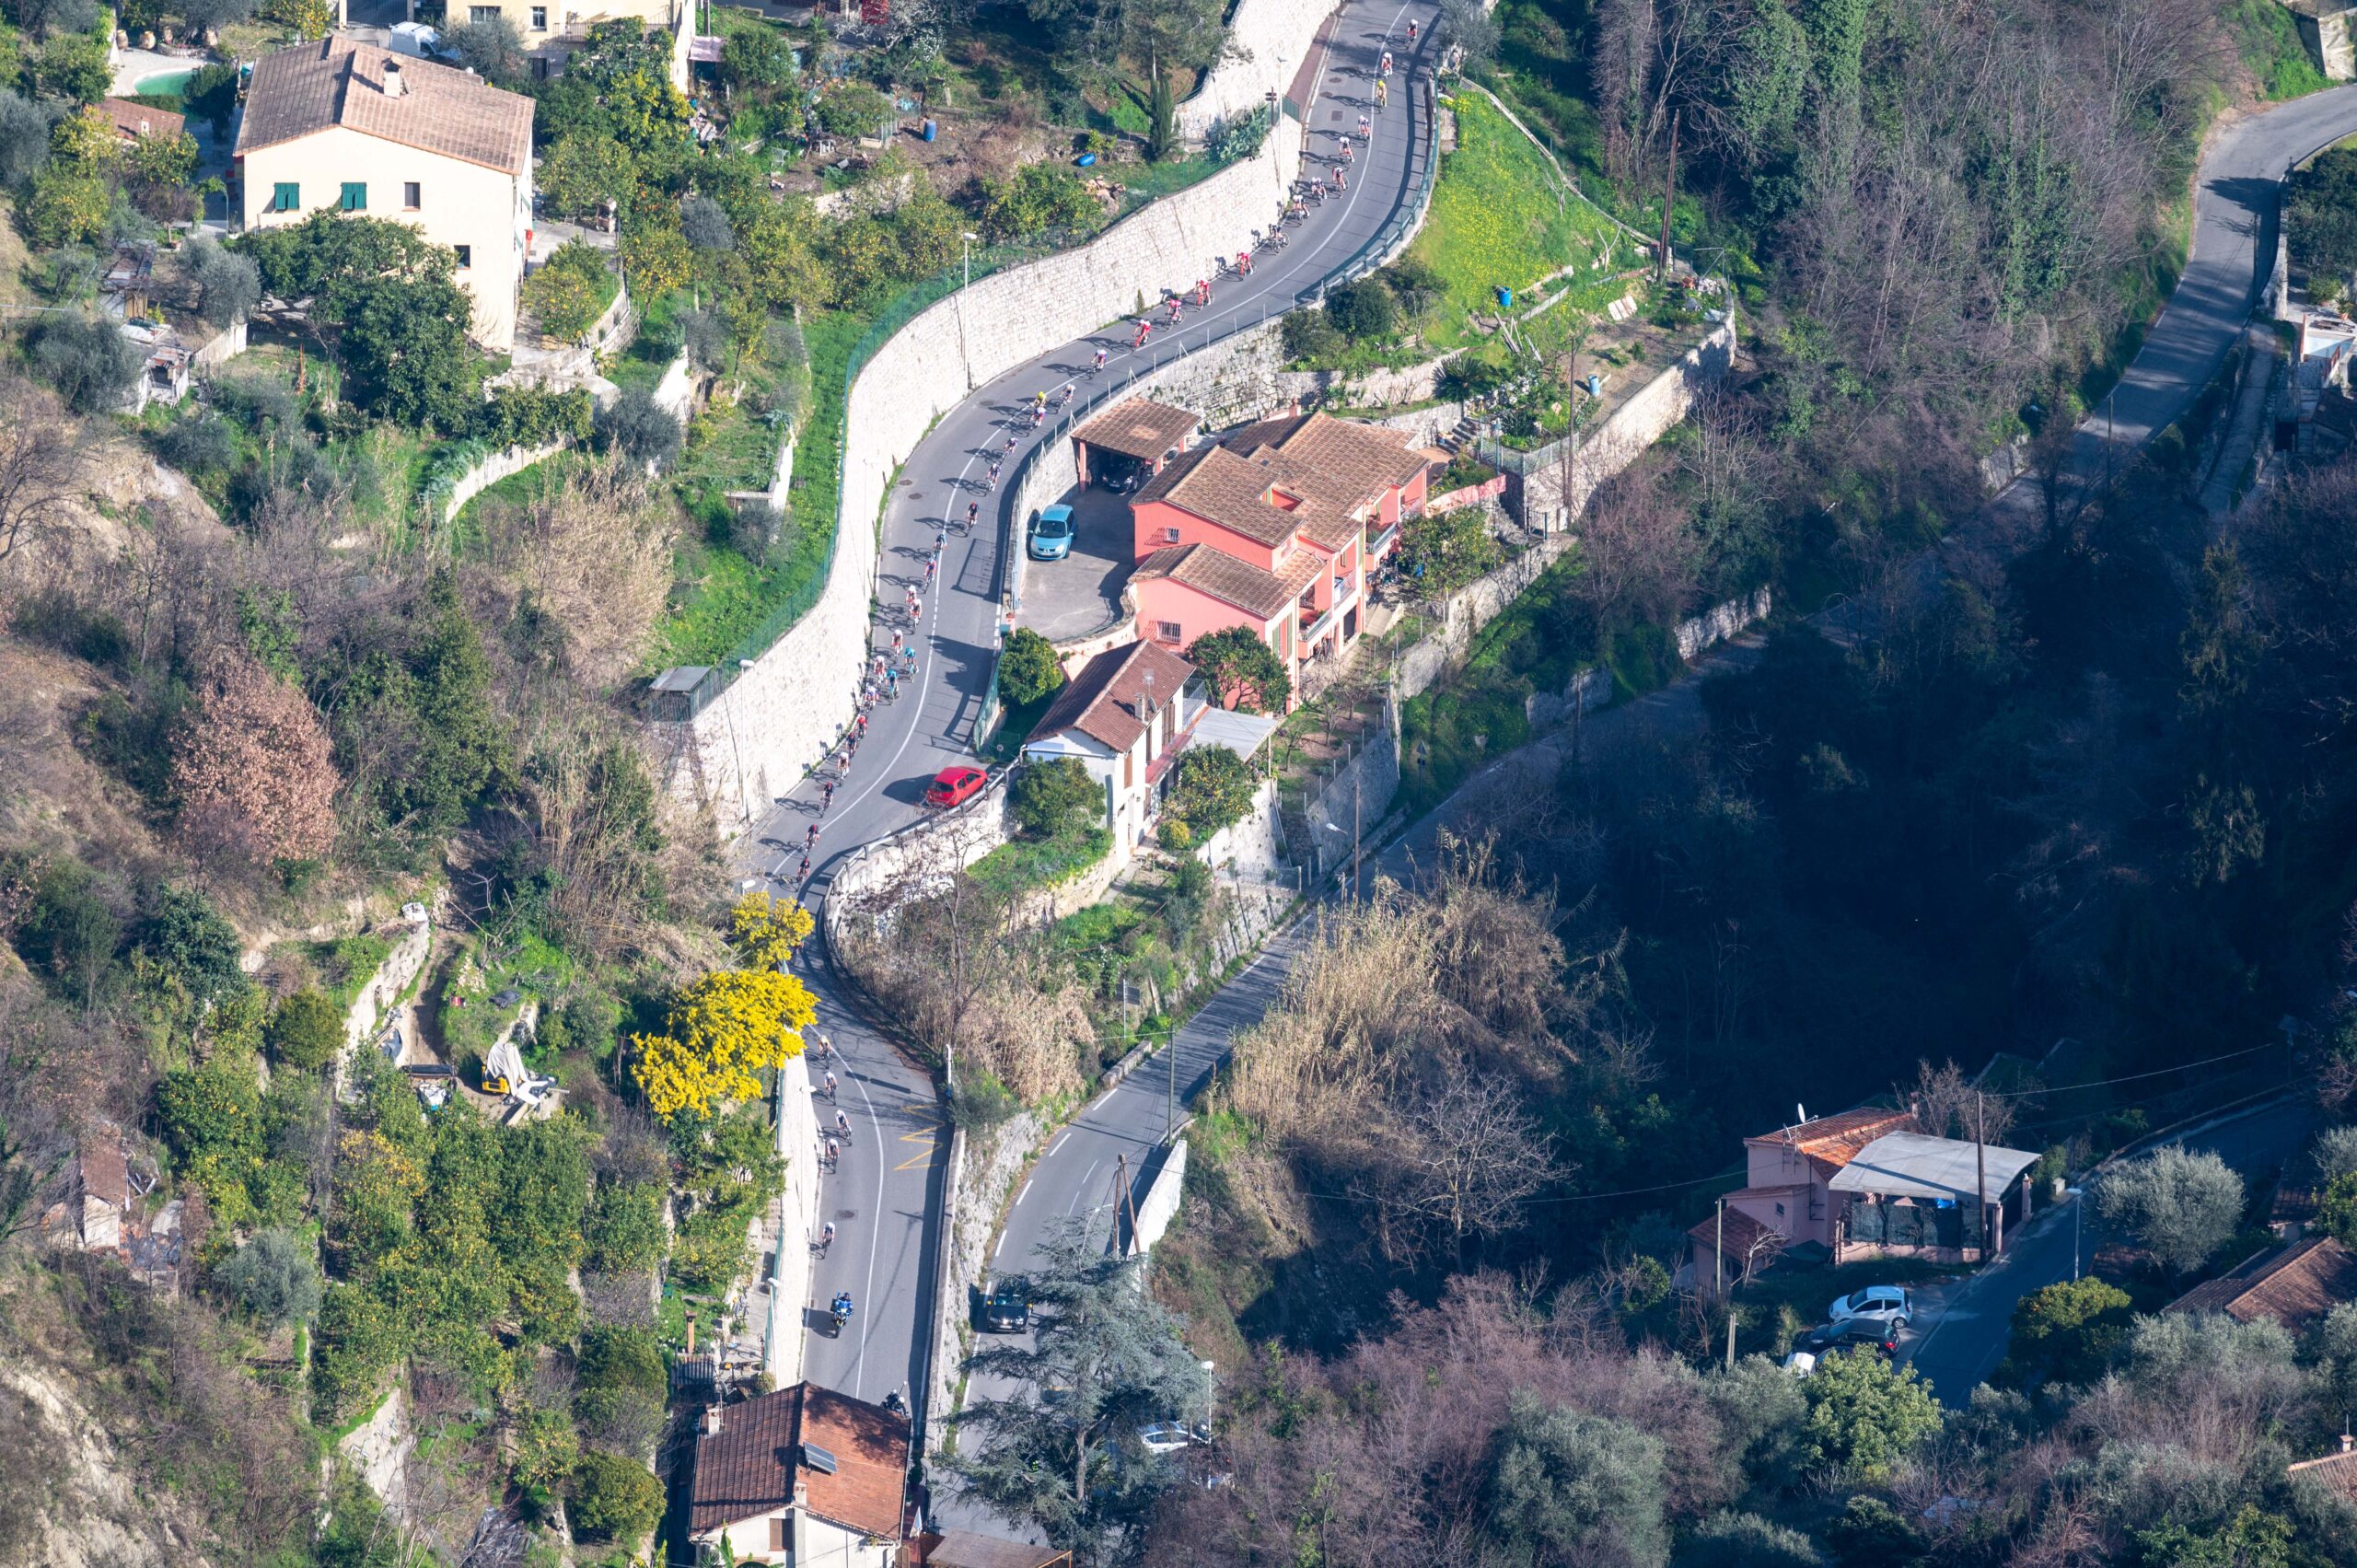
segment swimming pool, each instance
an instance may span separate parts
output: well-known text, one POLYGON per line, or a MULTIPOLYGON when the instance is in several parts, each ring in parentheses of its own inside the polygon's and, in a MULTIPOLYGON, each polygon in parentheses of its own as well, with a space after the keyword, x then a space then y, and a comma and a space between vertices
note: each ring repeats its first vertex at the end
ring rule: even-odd
POLYGON ((159 73, 140 78, 136 84, 136 94, 143 97, 158 96, 185 97, 188 85, 194 73, 192 68, 159 73))

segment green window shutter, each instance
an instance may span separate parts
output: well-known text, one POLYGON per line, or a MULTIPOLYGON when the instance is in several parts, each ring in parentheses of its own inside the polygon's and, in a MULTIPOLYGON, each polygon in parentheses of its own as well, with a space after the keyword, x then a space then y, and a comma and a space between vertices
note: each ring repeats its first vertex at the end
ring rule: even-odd
POLYGON ((292 212, 299 209, 299 187, 297 182, 275 182, 273 210, 283 212, 292 212))
POLYGON ((343 211, 352 212, 365 211, 367 207, 366 182, 344 182, 342 187, 342 207, 343 211))

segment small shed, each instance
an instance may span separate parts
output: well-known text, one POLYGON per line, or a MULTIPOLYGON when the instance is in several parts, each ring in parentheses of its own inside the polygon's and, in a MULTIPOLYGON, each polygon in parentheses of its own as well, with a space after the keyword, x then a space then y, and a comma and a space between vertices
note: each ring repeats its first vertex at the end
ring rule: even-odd
POLYGON ((1168 459, 1185 447, 1201 426, 1199 415, 1142 397, 1126 400, 1095 417, 1073 434, 1080 485, 1085 488, 1095 482, 1118 490, 1131 489, 1159 473, 1168 459))
POLYGON ((2037 1154, 1994 1145, 1904 1132, 1884 1134, 1865 1145, 1827 1183, 1830 1192, 1851 1195, 1835 1249, 1836 1261, 1864 1254, 1922 1256, 1948 1261, 1977 1260, 2001 1249, 2008 1207, 2016 1220, 2026 1215, 2029 1200, 2025 1174, 2039 1159, 2037 1154), (1981 1213, 1984 1204, 1994 1223, 1994 1235, 1985 1237, 1981 1213))

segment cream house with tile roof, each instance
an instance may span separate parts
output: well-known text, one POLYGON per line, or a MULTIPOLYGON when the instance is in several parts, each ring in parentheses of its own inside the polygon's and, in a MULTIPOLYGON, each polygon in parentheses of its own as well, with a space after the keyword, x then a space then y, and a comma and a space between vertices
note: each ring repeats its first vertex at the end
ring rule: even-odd
POLYGON ((457 278, 474 298, 470 336, 494 353, 512 348, 533 209, 530 144, 533 106, 529 98, 495 88, 464 72, 337 37, 273 52, 255 64, 236 153, 242 178, 241 218, 248 228, 298 222, 319 207, 413 224, 429 240, 459 252, 457 278))
MULTIPOLYGON (((633 19, 670 41, 670 79, 684 92, 688 87, 687 43, 692 33, 692 6, 671 0, 504 0, 487 4, 450 0, 445 10, 448 27, 504 17, 515 29, 531 61, 530 71, 537 79, 562 75, 569 56, 585 43, 589 28, 602 22, 633 19)), ((409 7, 414 20, 414 2, 409 7)))

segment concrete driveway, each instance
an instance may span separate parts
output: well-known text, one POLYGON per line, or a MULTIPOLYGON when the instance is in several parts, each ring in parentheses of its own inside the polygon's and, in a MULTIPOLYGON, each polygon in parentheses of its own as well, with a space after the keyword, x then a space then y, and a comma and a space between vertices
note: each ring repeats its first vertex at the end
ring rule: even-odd
MULTIPOLYGON (((2005 1353, 2014 1306, 2031 1292, 2073 1277, 2074 1264, 2091 1257, 2098 1237, 2093 1217, 2077 1212, 2085 1200, 2067 1198, 2013 1234, 2008 1249, 1993 1263, 1953 1285, 1918 1289, 1914 1342, 1902 1348, 1901 1358, 1925 1375, 1941 1402, 1954 1409, 1968 1405, 1973 1388, 1989 1378, 2005 1353)), ((2280 1167, 2304 1145, 2315 1129, 2316 1112, 2305 1100, 2293 1099, 2258 1106, 2166 1140, 2198 1152, 2212 1152, 2247 1175, 2280 1167)))
MULTIPOLYGON (((1074 508, 1075 535, 1068 557, 1057 562, 1028 562, 1019 622, 1054 642, 1075 637, 1105 626, 1119 614, 1120 594, 1133 569, 1133 530, 1127 498, 1093 487, 1066 493, 1057 500, 1074 508)), ((1030 519, 1024 520, 1027 551, 1030 519)))

